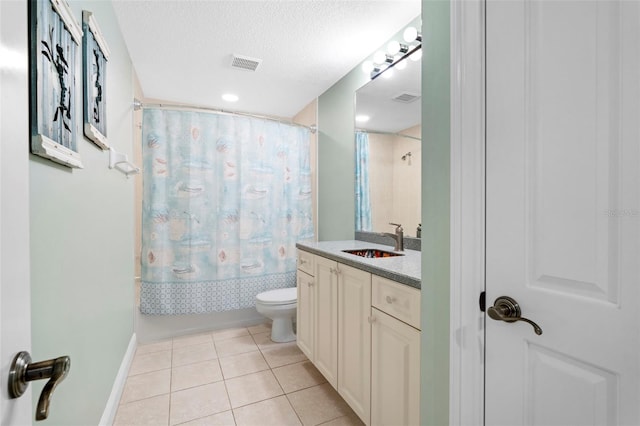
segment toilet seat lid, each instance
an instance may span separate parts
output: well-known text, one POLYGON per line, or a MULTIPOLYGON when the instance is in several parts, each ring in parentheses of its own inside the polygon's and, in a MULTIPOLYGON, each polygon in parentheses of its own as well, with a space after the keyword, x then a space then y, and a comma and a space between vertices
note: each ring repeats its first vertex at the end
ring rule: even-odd
POLYGON ((261 293, 256 296, 256 299, 260 302, 267 304, 284 304, 289 303, 296 302, 297 296, 297 290, 295 286, 290 288, 285 288, 267 291, 261 293))

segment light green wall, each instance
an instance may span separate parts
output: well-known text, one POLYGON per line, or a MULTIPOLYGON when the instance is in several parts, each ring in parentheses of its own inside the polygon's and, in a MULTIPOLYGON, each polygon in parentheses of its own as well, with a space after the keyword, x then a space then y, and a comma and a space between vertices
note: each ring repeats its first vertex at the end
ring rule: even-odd
MULTIPOLYGON (((37 361, 64 355, 71 357, 71 369, 69 375, 58 387, 52 397, 49 419, 38 424, 65 425, 96 425, 100 420, 122 359, 133 332, 133 263, 134 209, 133 178, 128 179, 119 172, 109 169, 109 152, 101 150, 83 136, 80 128, 78 148, 84 164, 84 170, 72 170, 32 155, 30 163, 30 195, 32 318, 32 358, 37 361)), ((108 141, 111 145, 132 157, 132 65, 110 1, 69 1, 76 19, 81 22, 82 9, 92 10, 111 50, 107 74, 108 141)), ((45 382, 39 381, 33 385, 34 406, 45 382)), ((82 105, 81 91, 77 90, 77 101, 82 105)))
POLYGON ((354 141, 355 91, 369 81, 368 77, 358 66, 318 98, 318 241, 353 239, 355 231, 355 164, 354 141))
POLYGON ((423 38, 422 81, 422 139, 423 143, 422 158, 422 296, 421 392, 421 425, 449 425, 449 305, 450 195, 450 20, 449 0, 422 0, 423 38))

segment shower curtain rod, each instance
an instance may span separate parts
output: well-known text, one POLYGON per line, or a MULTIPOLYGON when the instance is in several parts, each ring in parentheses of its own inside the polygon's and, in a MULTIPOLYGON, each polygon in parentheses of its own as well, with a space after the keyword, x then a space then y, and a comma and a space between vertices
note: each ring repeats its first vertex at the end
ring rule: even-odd
POLYGON ((421 141, 421 138, 416 137, 400 133, 386 132, 378 131, 374 131, 362 129, 356 129, 357 132, 369 133, 374 134, 387 135, 398 136, 416 140, 421 141))
POLYGON ((308 126, 289 121, 261 115, 239 112, 225 110, 208 107, 186 105, 167 103, 144 103, 139 100, 134 98, 133 106, 135 111, 145 108, 178 109, 199 112, 213 112, 228 115, 236 115, 262 119, 309 129, 312 134, 315 134, 317 130, 317 126, 314 124, 308 126))

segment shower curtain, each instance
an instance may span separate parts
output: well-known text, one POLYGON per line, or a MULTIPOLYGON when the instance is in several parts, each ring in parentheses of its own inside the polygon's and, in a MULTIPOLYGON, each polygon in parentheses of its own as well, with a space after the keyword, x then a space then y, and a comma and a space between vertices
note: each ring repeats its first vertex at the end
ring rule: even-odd
POLYGON ((369 143, 368 134, 364 132, 355 132, 356 142, 355 179, 356 193, 355 202, 356 206, 355 229, 359 231, 372 231, 371 218, 371 210, 369 184, 369 143))
POLYGON ((144 109, 142 130, 144 175, 142 233, 141 312, 147 314, 186 314, 216 312, 253 307, 256 294, 271 289, 295 286, 296 242, 314 240, 311 201, 309 129, 246 116, 161 109, 144 109))

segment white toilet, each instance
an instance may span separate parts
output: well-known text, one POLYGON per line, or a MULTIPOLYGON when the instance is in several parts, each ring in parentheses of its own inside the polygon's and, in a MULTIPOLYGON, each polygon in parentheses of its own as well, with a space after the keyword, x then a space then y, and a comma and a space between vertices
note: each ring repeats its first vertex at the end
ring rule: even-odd
POLYGON ((271 336, 271 340, 278 343, 289 342, 296 340, 296 336, 293 330, 293 319, 296 315, 297 299, 297 290, 295 286, 291 288, 285 288, 267 291, 261 293, 256 296, 256 310, 264 316, 273 320, 271 336))

